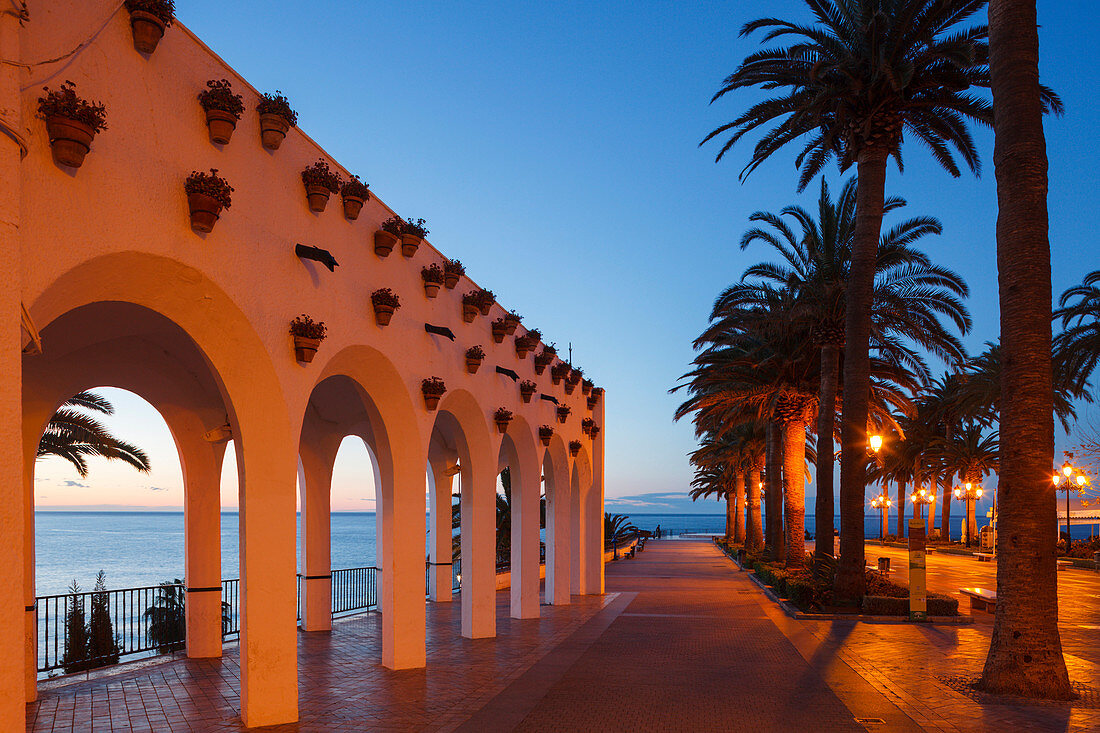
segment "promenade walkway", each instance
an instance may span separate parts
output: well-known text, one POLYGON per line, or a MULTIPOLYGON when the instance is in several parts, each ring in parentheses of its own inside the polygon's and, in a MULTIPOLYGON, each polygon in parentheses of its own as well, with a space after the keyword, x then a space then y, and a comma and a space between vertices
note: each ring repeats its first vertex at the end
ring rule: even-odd
MULTIPOLYGON (((708 541, 659 541, 634 558, 607 566, 607 596, 574 597, 572 606, 544 606, 540 620, 509 620, 506 592, 498 595, 498 638, 472 641, 459 636, 458 604, 429 604, 427 669, 392 672, 380 667, 378 615, 369 614, 338 621, 332 634, 299 634, 300 723, 271 729, 278 731, 458 730, 463 731, 632 731, 652 729, 694 731, 972 731, 995 730, 1083 731, 1100 729, 1095 663, 1071 653, 1066 656, 1083 698, 1075 704, 1036 705, 1026 701, 987 699, 966 690, 961 683, 978 675, 988 645, 989 625, 947 626, 794 620, 787 616, 708 541)), ((222 660, 168 660, 151 666, 123 668, 108 676, 44 690, 38 703, 30 705, 28 731, 240 731, 237 651, 230 647, 222 660)))

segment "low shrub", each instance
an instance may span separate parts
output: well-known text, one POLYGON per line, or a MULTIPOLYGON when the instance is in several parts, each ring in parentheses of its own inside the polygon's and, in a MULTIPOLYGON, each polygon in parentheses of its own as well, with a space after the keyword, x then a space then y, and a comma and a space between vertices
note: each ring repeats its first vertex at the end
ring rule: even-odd
MULTIPOLYGON (((872 595, 864 596, 861 609, 864 614, 871 615, 898 616, 909 616, 909 599, 907 594, 902 597, 891 597, 872 595)), ((927 597, 926 609, 929 616, 958 616, 958 600, 941 594, 930 593, 927 597)))
POLYGON ((800 610, 805 611, 810 611, 814 609, 816 602, 817 595, 816 590, 813 584, 803 579, 787 580, 786 587, 786 596, 790 601, 794 605, 800 610))

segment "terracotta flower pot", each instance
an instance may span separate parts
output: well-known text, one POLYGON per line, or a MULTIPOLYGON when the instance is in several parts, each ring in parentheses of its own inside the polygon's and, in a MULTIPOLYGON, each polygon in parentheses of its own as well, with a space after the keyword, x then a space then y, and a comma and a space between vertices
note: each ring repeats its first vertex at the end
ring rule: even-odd
POLYGON ((545 371, 548 365, 544 363, 536 361, 534 366, 534 370, 537 375, 542 375, 545 371))
POLYGON ((373 304, 377 325, 384 327, 388 325, 395 311, 393 306, 387 305, 373 304))
POLYGON ((586 396, 590 394, 591 386, 582 382, 581 384, 582 394, 586 396))
POLYGON ((206 111, 206 117, 209 133, 209 137, 212 143, 224 145, 229 143, 237 123, 237 117, 232 113, 216 109, 210 109, 206 111))
POLYGON ((131 12, 130 18, 132 30, 134 47, 138 51, 145 54, 152 54, 156 49, 165 31, 166 25, 159 17, 144 11, 136 10, 131 12))
POLYGON ((500 324, 494 323, 491 327, 492 337, 495 343, 502 343, 507 332, 500 324))
POLYGON ((343 202, 344 214, 346 219, 353 221, 357 219, 364 204, 364 199, 356 196, 343 196, 343 202))
POLYGON ((529 346, 524 339, 521 338, 516 340, 515 347, 517 358, 521 360, 525 359, 529 351, 529 346))
POLYGON ((220 215, 223 206, 221 202, 211 196, 201 193, 192 193, 187 195, 192 229, 197 232, 206 233, 211 232, 220 215))
POLYGON ((562 382, 562 378, 563 377, 554 375, 552 371, 551 376, 551 377, 553 385, 558 385, 562 382))
POLYGON ((594 440, 601 430, 598 426, 593 426, 590 431, 590 435, 594 440))
POLYGON ((589 396, 587 400, 587 406, 589 410, 595 409, 594 408, 598 402, 598 398, 594 396, 589 396))
POLYGON ((520 322, 520 320, 510 314, 506 314, 503 319, 506 335, 514 335, 515 332, 520 322))
POLYGON ((571 445, 569 447, 569 452, 571 456, 576 457, 579 453, 580 447, 571 445))
POLYGON ((312 362, 320 343, 320 339, 315 339, 294 335, 294 347, 296 360, 303 363, 308 363, 312 362))
POLYGON ((544 436, 540 435, 540 439, 543 445, 548 447, 550 444, 553 435, 548 436, 544 436))
POLYGON ((506 433, 510 421, 496 421, 496 425, 499 433, 502 434, 506 433))
POLYGON ((466 361, 467 372, 470 374, 476 374, 483 360, 477 359, 467 358, 466 361))
POLYGON ((493 303, 489 302, 490 303, 485 303, 479 306, 479 310, 482 316, 489 316, 493 303))
POLYGON ((95 134, 94 130, 89 126, 81 122, 58 116, 54 116, 46 119, 46 126, 54 160, 61 165, 77 168, 81 166, 86 155, 90 150, 90 145, 95 134))
POLYGON ((436 409, 441 398, 441 395, 431 394, 424 393, 424 399, 426 408, 430 411, 434 411, 436 409))
POLYGON ((436 282, 424 281, 424 287, 425 293, 428 298, 436 298, 440 289, 443 284, 436 282))
POLYGON ((380 257, 386 257, 391 253, 393 249, 400 241, 399 237, 389 232, 378 230, 374 234, 374 245, 375 253, 380 257))
POLYGON ((521 398, 524 403, 530 403, 533 396, 534 392, 521 391, 521 398))
POLYGON ((327 206, 331 193, 328 189, 322 186, 311 185, 306 187, 307 197, 310 210, 317 213, 323 212, 327 206))
POLYGON ((450 273, 446 273, 444 282, 446 289, 454 289, 457 285, 461 276, 456 274, 450 273))
POLYGON ((478 315, 479 311, 477 307, 463 304, 463 320, 467 323, 472 323, 478 315))
POLYGON ((577 384, 572 382, 566 381, 564 386, 566 395, 571 395, 574 391, 577 385, 577 384))
POLYGON ((405 257, 410 258, 416 254, 422 240, 417 236, 409 234, 403 234, 401 237, 401 243, 402 253, 405 257))
POLYGON ((270 150, 277 150, 281 145, 290 127, 290 122, 278 114, 262 114, 260 117, 261 137, 263 147, 270 150))

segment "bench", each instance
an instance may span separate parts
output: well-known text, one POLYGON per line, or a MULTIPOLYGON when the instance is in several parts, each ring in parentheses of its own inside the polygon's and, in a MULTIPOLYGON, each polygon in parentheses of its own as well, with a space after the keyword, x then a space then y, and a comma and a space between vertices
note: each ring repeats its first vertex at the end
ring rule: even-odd
POLYGON ((984 553, 978 552, 976 556, 979 562, 992 562, 994 558, 994 555, 990 553, 984 553))
POLYGON ((995 610, 997 599, 996 591, 976 587, 974 588, 960 588, 959 592, 969 598, 970 606, 970 611, 986 611, 991 613, 995 610))
POLYGON ((1057 559, 1057 570, 1061 571, 1068 567, 1073 567, 1073 561, 1066 559, 1057 559))

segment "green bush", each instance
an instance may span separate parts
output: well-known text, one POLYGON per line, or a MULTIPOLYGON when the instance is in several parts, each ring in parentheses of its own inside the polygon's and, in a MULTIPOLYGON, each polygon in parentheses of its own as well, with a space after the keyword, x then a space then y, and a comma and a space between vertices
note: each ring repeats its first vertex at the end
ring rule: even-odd
POLYGON ((928 593, 927 606, 929 616, 958 616, 959 599, 940 594, 928 593))
POLYGON ((815 602, 815 588, 810 582, 799 579, 797 580, 789 580, 786 584, 786 595, 792 604, 802 611, 809 611, 813 609, 815 602))
MULTIPOLYGON (((905 597, 865 596, 862 605, 862 612, 868 615, 909 616, 909 599, 905 597)), ((944 595, 931 593, 927 598, 927 615, 932 616, 958 616, 958 600, 944 595)))

